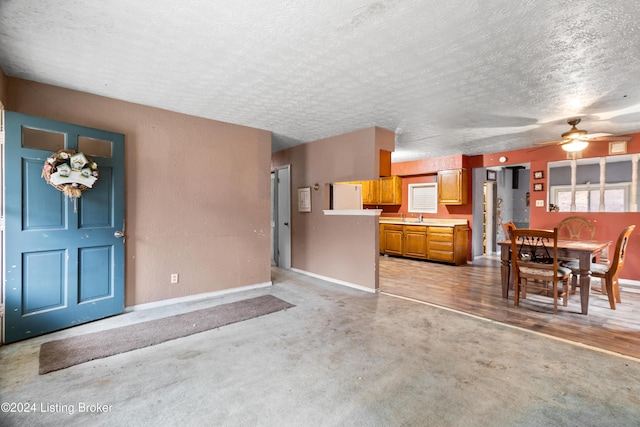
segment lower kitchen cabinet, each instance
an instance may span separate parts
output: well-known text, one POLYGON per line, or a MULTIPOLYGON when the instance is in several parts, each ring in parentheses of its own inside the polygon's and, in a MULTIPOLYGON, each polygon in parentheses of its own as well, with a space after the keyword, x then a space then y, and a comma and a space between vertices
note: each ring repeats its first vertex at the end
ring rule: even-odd
POLYGON ((445 225, 441 226, 419 225, 380 224, 380 253, 454 264, 457 265, 466 264, 467 260, 468 236, 468 225, 445 225))
POLYGON ((429 243, 428 255, 429 259, 451 263, 455 261, 455 255, 454 240, 453 236, 454 232, 453 228, 449 227, 428 227, 429 243))
POLYGON ((437 261, 452 263, 457 265, 466 264, 467 260, 468 227, 456 225, 452 227, 438 226, 431 226, 427 227, 427 244, 428 248, 427 259, 437 261))
POLYGON ((384 253, 394 255, 403 255, 403 225, 395 225, 385 224, 384 227, 384 233, 383 231, 385 248, 384 253))
POLYGON ((403 256, 417 258, 427 259, 427 227, 423 226, 403 226, 404 241, 403 256))

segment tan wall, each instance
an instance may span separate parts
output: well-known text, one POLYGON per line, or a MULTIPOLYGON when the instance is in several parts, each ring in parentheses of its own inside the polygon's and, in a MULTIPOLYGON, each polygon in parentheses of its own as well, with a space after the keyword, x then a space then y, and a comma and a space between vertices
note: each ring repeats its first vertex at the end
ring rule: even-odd
POLYGON ((125 134, 126 194, 126 306, 158 301, 178 297, 270 282, 270 170, 271 132, 204 119, 9 77, 7 109, 23 113, 121 133, 125 134), (179 272, 180 282, 176 285, 170 285, 170 273, 179 272))
POLYGON ((320 140, 277 152, 272 155, 272 167, 291 164, 292 205, 291 222, 292 248, 292 268, 372 289, 378 289, 378 251, 379 243, 378 218, 371 216, 326 216, 323 212, 328 195, 327 184, 342 181, 365 180, 377 178, 379 167, 379 149, 393 150, 393 133, 387 130, 372 127, 342 135, 320 140), (297 211, 297 187, 313 187, 315 183, 319 183, 319 191, 312 190, 312 213, 301 213, 297 211))

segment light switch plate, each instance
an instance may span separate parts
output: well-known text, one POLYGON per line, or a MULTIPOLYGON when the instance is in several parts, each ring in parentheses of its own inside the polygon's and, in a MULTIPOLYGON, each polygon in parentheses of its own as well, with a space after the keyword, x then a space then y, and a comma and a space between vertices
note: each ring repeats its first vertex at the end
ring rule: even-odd
POLYGON ((544 207, 544 200, 536 200, 536 207, 544 207))

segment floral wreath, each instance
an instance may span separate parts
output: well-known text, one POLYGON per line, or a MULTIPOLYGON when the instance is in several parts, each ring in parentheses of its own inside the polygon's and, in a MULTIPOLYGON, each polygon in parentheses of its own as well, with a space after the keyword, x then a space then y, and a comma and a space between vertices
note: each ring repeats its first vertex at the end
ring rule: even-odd
POLYGON ((68 149, 61 149, 47 158, 43 166, 42 175, 46 182, 53 186, 70 198, 75 199, 79 198, 82 192, 92 187, 98 179, 98 165, 88 156, 83 153, 68 149))

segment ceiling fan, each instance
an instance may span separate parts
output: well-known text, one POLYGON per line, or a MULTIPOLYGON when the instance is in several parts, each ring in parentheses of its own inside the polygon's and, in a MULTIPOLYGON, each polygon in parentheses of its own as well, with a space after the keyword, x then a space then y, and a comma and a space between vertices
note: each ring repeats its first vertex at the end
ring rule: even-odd
POLYGON ((629 141, 632 137, 620 136, 601 136, 604 134, 596 134, 588 135, 587 130, 581 130, 576 127, 582 120, 579 118, 570 118, 566 122, 573 127, 568 131, 561 134, 562 140, 557 140, 538 143, 540 145, 560 145, 562 149, 568 152, 578 152, 584 150, 589 144, 589 142, 602 142, 625 141, 629 141))

